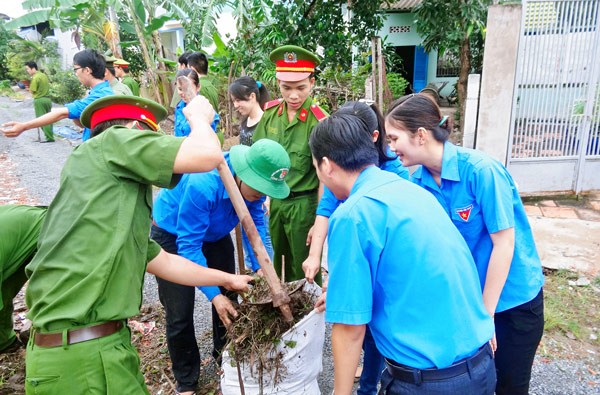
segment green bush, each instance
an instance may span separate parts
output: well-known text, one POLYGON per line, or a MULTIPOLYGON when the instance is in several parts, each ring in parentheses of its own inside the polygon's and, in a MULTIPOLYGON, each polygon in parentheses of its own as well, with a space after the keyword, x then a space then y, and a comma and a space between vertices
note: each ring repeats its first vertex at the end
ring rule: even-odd
POLYGON ((387 79, 390 90, 394 98, 397 98, 405 95, 405 91, 408 85, 409 84, 407 80, 403 78, 400 74, 396 73, 387 73, 387 79))
POLYGON ((85 88, 74 75, 72 71, 66 71, 57 71, 54 75, 50 76, 50 90, 49 94, 51 99, 54 103, 61 104, 68 103, 83 97, 85 93, 85 88))

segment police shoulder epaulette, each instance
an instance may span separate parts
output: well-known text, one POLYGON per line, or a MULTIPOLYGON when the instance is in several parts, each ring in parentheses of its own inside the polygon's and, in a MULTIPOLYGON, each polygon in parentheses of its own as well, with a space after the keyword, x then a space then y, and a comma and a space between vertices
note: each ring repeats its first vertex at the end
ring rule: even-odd
POLYGON ((264 104, 264 110, 267 110, 276 106, 280 104, 283 100, 284 99, 280 99, 282 98, 278 99, 272 100, 264 104))
POLYGON ((319 122, 327 118, 327 114, 317 105, 316 104, 312 104, 310 107, 311 112, 312 112, 319 122))

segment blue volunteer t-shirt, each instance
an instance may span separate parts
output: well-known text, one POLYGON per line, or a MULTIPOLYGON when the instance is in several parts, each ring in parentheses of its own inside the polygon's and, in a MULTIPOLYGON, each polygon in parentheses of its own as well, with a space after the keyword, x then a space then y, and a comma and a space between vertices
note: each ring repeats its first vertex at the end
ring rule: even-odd
POLYGON ((493 245, 490 234, 514 227, 515 239, 515 249, 508 276, 495 312, 501 312, 532 300, 539 292, 544 282, 540 259, 535 244, 532 232, 523 205, 512 177, 501 163, 476 150, 458 147, 446 141, 442 161, 441 188, 437 184, 431 174, 425 167, 421 166, 413 173, 411 180, 431 192, 443 207, 463 236, 473 255, 478 272, 482 289, 484 288, 487 271, 493 245))
MULTIPOLYGON (((153 216, 155 223, 162 229, 177 236, 178 255, 182 256, 196 263, 206 267, 207 263, 202 251, 203 242, 214 242, 220 240, 231 232, 240 221, 217 170, 204 173, 184 174, 175 188, 161 190, 154 203, 153 216)), ((266 238, 267 228, 264 219, 263 207, 264 197, 256 201, 252 202, 245 201, 249 211, 263 242, 266 238)), ((220 293, 218 286, 198 287, 206 296, 210 300, 220 293)), ((250 254, 253 270, 257 271, 260 267, 254 254, 250 254)), ((229 159, 229 153, 225 153, 225 158, 233 174, 229 159)))
MULTIPOLYGON (((67 104, 65 105, 69 113, 68 119, 79 119, 87 106, 97 99, 114 94, 112 89, 107 81, 104 81, 91 88, 87 96, 83 98, 67 104)), ((82 141, 88 140, 91 136, 91 130, 88 128, 84 128, 82 137, 82 141)))
POLYGON ((327 322, 351 325, 369 324, 378 349, 382 355, 399 363, 417 368, 443 368, 472 355, 493 336, 494 328, 493 321, 483 305, 479 283, 472 257, 464 240, 431 194, 411 183, 371 165, 363 171, 356 181, 347 200, 336 209, 329 222, 329 279, 325 313, 327 322))
MULTIPOLYGON (((330 217, 335 210, 344 200, 338 200, 332 192, 324 185, 323 193, 319 202, 316 213, 318 215, 326 217, 330 217)), ((385 161, 379 165, 380 169, 396 174, 400 177, 408 180, 410 176, 408 169, 402 166, 402 164, 398 157, 388 149, 388 156, 396 158, 394 159, 385 161)))

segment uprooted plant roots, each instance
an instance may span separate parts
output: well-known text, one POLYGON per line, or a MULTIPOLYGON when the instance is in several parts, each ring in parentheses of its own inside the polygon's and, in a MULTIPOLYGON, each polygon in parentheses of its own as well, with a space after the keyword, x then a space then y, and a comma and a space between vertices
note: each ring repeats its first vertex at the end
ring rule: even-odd
MULTIPOLYGON (((228 349, 233 361, 237 363, 255 367, 260 386, 262 389, 263 373, 268 372, 273 374, 274 386, 282 382, 286 374, 286 369, 282 362, 284 354, 275 352, 277 346, 281 344, 281 336, 296 324, 312 310, 316 301, 316 296, 309 292, 300 291, 291 293, 295 286, 294 282, 284 284, 286 292, 290 293, 290 306, 293 317, 293 322, 286 322, 278 308, 273 307, 272 303, 254 303, 242 302, 237 308, 238 316, 228 330, 227 334, 229 339, 228 349)), ((260 301, 269 300, 271 295, 267 281, 260 277, 249 293, 244 296, 245 301, 260 301)), ((295 342, 287 341, 285 346, 292 348, 295 346, 295 342)))

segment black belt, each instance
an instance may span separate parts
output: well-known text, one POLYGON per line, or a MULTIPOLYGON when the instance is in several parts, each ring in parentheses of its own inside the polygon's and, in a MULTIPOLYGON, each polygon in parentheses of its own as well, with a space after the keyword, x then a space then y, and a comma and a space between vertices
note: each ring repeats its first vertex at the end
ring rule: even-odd
POLYGON ((302 191, 296 192, 290 192, 290 193, 287 198, 289 199, 312 194, 318 192, 318 188, 314 188, 316 189, 302 191))
POLYGON ((491 352, 489 343, 485 343, 474 355, 452 365, 446 368, 438 369, 418 369, 409 367, 405 365, 399 364, 394 361, 385 358, 385 363, 388 371, 392 377, 401 381, 418 385, 423 382, 432 381, 437 381, 452 378, 468 372, 470 363, 472 369, 487 358, 491 358, 491 352))

